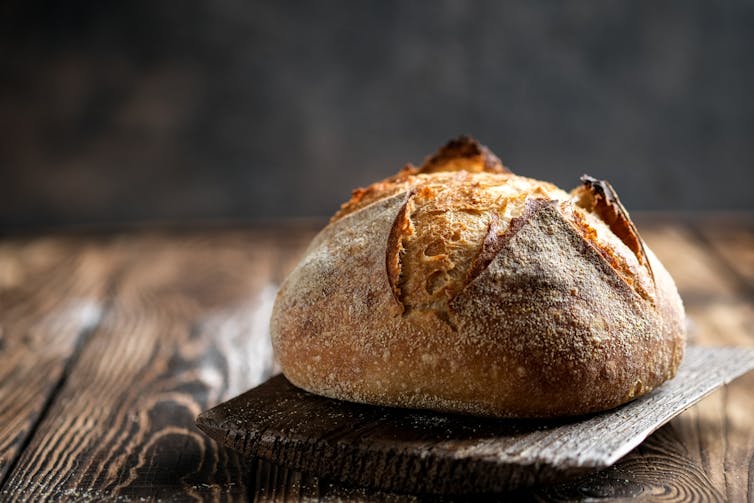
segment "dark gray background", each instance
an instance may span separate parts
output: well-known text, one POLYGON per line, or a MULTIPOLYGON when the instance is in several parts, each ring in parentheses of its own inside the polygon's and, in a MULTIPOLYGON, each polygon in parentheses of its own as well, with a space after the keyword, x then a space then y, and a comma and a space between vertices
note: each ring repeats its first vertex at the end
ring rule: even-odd
POLYGON ((451 137, 468 132, 490 146, 514 171, 572 187, 583 172, 612 180, 629 209, 698 210, 754 210, 754 3, 741 1, 589 2, 330 1, 316 2, 200 1, 136 2, 12 2, 0 7, 0 170, 0 226, 6 230, 50 225, 206 218, 257 218, 328 215, 337 208, 354 187, 390 175, 408 161, 417 163, 451 137))

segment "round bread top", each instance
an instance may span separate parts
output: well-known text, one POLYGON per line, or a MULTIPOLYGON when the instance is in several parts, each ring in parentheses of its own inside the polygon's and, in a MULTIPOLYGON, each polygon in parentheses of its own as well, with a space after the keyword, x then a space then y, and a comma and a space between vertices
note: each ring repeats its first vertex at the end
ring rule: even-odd
POLYGON ((637 293, 648 300, 654 296, 652 272, 640 239, 628 215, 608 183, 585 176, 583 185, 568 193, 551 183, 515 175, 502 165, 499 159, 485 147, 469 137, 461 137, 452 141, 418 167, 408 165, 395 176, 354 191, 351 199, 342 206, 330 222, 335 222, 380 200, 402 192, 408 193, 407 201, 394 224, 388 244, 387 268, 393 292, 407 314, 416 311, 433 311, 445 319, 449 303, 489 262, 500 243, 533 200, 555 201, 561 214, 590 242, 637 293))

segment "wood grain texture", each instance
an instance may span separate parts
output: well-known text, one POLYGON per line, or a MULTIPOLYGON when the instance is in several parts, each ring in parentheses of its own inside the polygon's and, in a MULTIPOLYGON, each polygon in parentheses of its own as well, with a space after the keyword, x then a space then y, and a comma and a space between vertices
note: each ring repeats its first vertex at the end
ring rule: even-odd
MULTIPOLYGON (((704 309, 695 309, 695 319, 698 326, 700 343, 710 345, 724 338, 739 346, 754 347, 754 263, 752 254, 754 242, 754 218, 724 218, 716 217, 694 221, 690 229, 700 249, 710 249, 710 265, 718 276, 725 279, 727 289, 724 295, 706 304, 704 309)), ((702 460, 705 471, 727 501, 754 500, 754 429, 751 425, 754 408, 754 375, 746 375, 740 380, 725 388, 724 392, 715 394, 688 415, 689 423, 683 433, 693 438, 698 449, 694 454, 702 460), (739 474, 739 467, 747 471, 739 474)))
MULTIPOLYGON (((621 486, 626 487, 632 495, 672 501, 751 501, 754 496, 754 421, 751 413, 754 409, 754 374, 749 373, 712 394, 661 429, 617 464, 605 471, 577 482, 539 491, 539 495, 549 500, 564 501, 585 497, 608 497, 621 486)), ((726 344, 742 347, 754 347, 754 319, 751 300, 745 293, 746 278, 741 269, 751 251, 742 246, 754 225, 754 218, 723 219, 717 218, 692 218, 683 222, 670 218, 639 219, 642 234, 675 279, 685 303, 693 342, 703 346, 726 344), (738 266, 734 268, 723 260, 731 260, 738 266), (716 252, 711 246, 722 248, 716 252)))
MULTIPOLYGON (((194 411, 213 406, 260 382, 260 376, 271 368, 268 359, 254 359, 250 338, 265 331, 263 291, 271 292, 312 236, 313 227, 287 224, 274 229, 133 232, 93 236, 43 236, 0 240, 0 442, 6 479, 0 491, 0 499, 125 501, 157 498, 170 501, 256 499, 261 501, 294 499, 412 501, 422 498, 350 487, 260 461, 245 460, 213 442, 192 426, 194 411)), ((488 496, 490 500, 509 499, 541 501, 638 498, 671 500, 750 501, 754 492, 754 374, 750 373, 715 392, 663 427, 609 469, 568 483, 488 496)), ((639 220, 639 230, 676 279, 690 316, 696 344, 754 346, 751 297, 743 294, 750 285, 747 237, 754 219, 718 222, 711 227, 702 219, 693 222, 651 217, 639 220)))
POLYGON ((296 388, 280 374, 254 389, 199 415, 197 425, 215 439, 249 457, 259 457, 275 463, 353 485, 407 493, 452 493, 493 492, 556 482, 609 467, 666 422, 720 386, 754 368, 754 350, 736 349, 690 348, 676 378, 651 393, 620 408, 585 418, 556 421, 535 421, 493 420, 356 404, 321 397, 296 388))
POLYGON ((247 463, 232 452, 221 449, 194 428, 193 419, 203 408, 236 394, 266 378, 273 369, 266 324, 275 289, 287 257, 284 237, 276 238, 277 247, 270 245, 271 236, 260 233, 211 234, 200 236, 140 235, 114 238, 106 251, 112 256, 123 257, 124 266, 113 274, 110 306, 81 351, 80 356, 2 490, 2 495, 30 501, 61 497, 72 500, 120 498, 125 499, 244 498, 247 492, 247 463))
MULTIPOLYGON (((609 469, 563 484, 486 496, 488 500, 553 501, 642 499, 673 501, 696 499, 704 501, 750 501, 754 496, 754 476, 750 468, 754 463, 754 419, 750 412, 754 407, 754 374, 749 373, 707 397, 652 435, 643 443, 609 469)), ((697 229, 676 218, 659 218, 652 216, 639 219, 641 233, 676 279, 689 314, 693 339, 701 345, 731 344, 750 347, 754 345, 750 302, 744 297, 706 243, 697 238, 697 229)), ((413 495, 377 492, 350 487, 258 461, 260 483, 256 489, 256 498, 261 501, 273 501, 316 498, 327 501, 346 499, 360 501, 414 501, 424 499, 413 495)), ((754 220, 738 219, 731 227, 731 240, 737 241, 736 228, 750 229, 754 220)))
MULTIPOLYGON (((699 240, 699 227, 683 227, 671 222, 654 225, 646 236, 648 243, 660 257, 675 280, 682 295, 689 321, 690 342, 702 345, 729 345, 754 347, 754 307, 744 288, 745 279, 720 260, 721 256, 709 247, 706 240, 699 240)), ((742 222, 740 229, 741 240, 747 234, 746 227, 742 222)), ((735 249, 732 245, 726 252, 732 258, 735 249)), ((710 229, 716 226, 713 221, 703 229, 710 229)), ((738 242, 738 238, 732 237, 729 241, 738 242)), ((738 248, 738 252, 745 253, 744 249, 738 248)))
POLYGON ((83 246, 74 240, 50 238, 0 244, 0 377, 0 481, 4 480, 53 394, 66 377, 68 363, 75 359, 75 353, 106 309, 105 292, 107 286, 104 280, 115 265, 93 242, 83 246))
POLYGON ((715 218, 707 218, 700 222, 696 222, 692 227, 704 242, 702 243, 712 249, 730 269, 734 276, 738 276, 738 285, 741 291, 751 299, 754 294, 754 218, 745 218, 740 216, 736 218, 730 217, 725 218, 719 216, 715 218))

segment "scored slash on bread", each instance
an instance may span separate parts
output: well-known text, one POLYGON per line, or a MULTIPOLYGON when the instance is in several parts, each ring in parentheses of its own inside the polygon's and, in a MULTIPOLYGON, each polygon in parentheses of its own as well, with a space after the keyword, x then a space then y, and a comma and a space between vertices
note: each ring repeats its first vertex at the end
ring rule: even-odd
POLYGON ((574 189, 571 193, 578 197, 577 204, 591 212, 595 213, 610 227, 611 231, 625 243, 636 255, 642 265, 646 266, 654 282, 654 275, 643 243, 636 228, 611 184, 605 180, 598 180, 586 174, 580 177, 583 184, 581 188, 574 189))
POLYGON ((685 337, 682 304, 669 274, 646 247, 610 184, 584 175, 581 186, 568 193, 552 184, 514 175, 488 149, 469 137, 454 139, 419 167, 408 165, 394 176, 356 191, 309 247, 305 256, 282 286, 273 311, 271 329, 274 347, 286 376, 296 385, 318 394, 360 402, 506 417, 569 415, 603 410, 640 396, 674 375, 682 357, 685 337))

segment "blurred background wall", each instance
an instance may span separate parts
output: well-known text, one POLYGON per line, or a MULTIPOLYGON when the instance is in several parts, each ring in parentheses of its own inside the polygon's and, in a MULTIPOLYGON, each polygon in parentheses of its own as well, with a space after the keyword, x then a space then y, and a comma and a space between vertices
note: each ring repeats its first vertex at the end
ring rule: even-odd
POLYGON ((194 1, 159 2, 139 0, 127 2, 5 2, 0 11, 0 226, 3 231, 72 224, 107 224, 150 220, 241 219, 329 215, 348 197, 352 188, 392 174, 407 161, 417 163, 451 137, 468 132, 490 146, 514 171, 572 187, 583 172, 613 181, 629 209, 674 210, 753 210, 754 202, 754 2, 731 0, 512 2, 484 1, 194 1))

